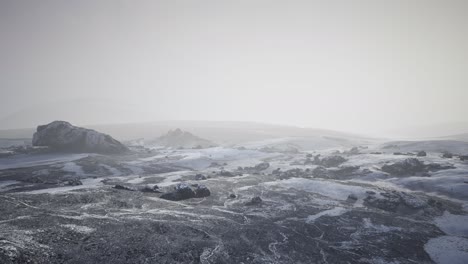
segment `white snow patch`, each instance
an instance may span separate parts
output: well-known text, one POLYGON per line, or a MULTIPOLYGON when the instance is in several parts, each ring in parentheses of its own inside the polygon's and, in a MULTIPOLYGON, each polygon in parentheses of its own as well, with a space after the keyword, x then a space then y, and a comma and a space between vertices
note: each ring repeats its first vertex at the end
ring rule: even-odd
POLYGON ((314 221, 322 216, 326 216, 324 215, 331 216, 338 216, 348 211, 347 209, 340 207, 336 207, 331 209, 323 211, 314 215, 307 216, 306 223, 313 223, 314 221))
POLYGON ((448 235, 460 236, 468 238, 468 215, 454 215, 446 211, 445 211, 443 215, 443 216, 435 218, 434 220, 437 226, 448 235))
POLYGON ((460 237, 448 236, 443 236, 431 239, 425 244, 425 250, 429 255, 433 261, 439 264, 464 264, 468 263, 468 239, 460 237))
POLYGON ((279 186, 285 188, 292 188, 309 192, 314 193, 320 194, 337 200, 346 200, 350 194, 354 194, 361 200, 366 197, 366 191, 371 190, 359 186, 355 186, 344 184, 338 182, 315 179, 291 178, 291 179, 269 182, 262 183, 265 185, 274 186, 279 186))

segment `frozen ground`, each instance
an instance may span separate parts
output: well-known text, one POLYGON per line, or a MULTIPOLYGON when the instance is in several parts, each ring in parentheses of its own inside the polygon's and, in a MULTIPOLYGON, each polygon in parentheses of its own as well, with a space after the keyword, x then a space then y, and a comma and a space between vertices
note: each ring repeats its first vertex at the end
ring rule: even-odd
POLYGON ((451 151, 455 154, 467 154, 464 144, 455 146, 452 142, 356 142, 331 138, 280 138, 204 149, 153 149, 149 151, 136 151, 124 156, 111 156, 78 154, 51 154, 19 155, 0 159, 0 263, 324 263, 468 263, 468 161, 462 161, 458 157, 442 158, 442 151, 451 151), (177 201, 163 200, 160 196, 173 190, 179 182, 208 186, 211 196, 177 201), (383 172, 382 166, 414 157, 425 164, 440 164, 443 168, 399 175, 383 172), (313 160, 338 155, 346 160, 342 163, 323 168, 313 160), (427 156, 419 157, 405 153, 426 150, 427 156), (405 152, 397 156, 393 152, 405 152))

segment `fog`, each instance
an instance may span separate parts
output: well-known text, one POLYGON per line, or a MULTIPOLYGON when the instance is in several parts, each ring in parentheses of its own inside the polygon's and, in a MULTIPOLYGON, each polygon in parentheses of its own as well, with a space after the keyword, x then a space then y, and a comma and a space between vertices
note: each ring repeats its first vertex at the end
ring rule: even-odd
POLYGON ((410 131, 420 133, 419 127, 437 130, 433 127, 468 123, 466 105, 468 97, 468 28, 468 1, 203 1, 16 1, 0 0, 0 129, 28 127, 57 119, 63 119, 83 125, 170 120, 196 120, 249 121, 331 129, 373 135, 409 135, 410 131))

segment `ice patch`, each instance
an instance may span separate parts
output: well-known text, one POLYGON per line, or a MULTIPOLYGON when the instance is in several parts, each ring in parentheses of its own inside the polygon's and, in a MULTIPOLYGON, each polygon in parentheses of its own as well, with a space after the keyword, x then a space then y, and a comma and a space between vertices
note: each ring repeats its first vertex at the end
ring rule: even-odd
POLYGON ((335 207, 335 208, 324 211, 321 212, 314 215, 307 216, 306 223, 313 223, 314 221, 322 216, 338 216, 348 211, 347 209, 340 207, 335 207))
POLYGON ((337 182, 312 179, 294 178, 290 179, 270 182, 266 182, 262 185, 279 186, 285 188, 292 188, 305 191, 319 194, 338 200, 346 200, 350 194, 354 194, 361 200, 366 197, 366 191, 371 190, 358 186, 354 186, 343 184, 337 182))
POLYGON ((382 233, 394 231, 401 231, 402 229, 398 227, 387 226, 383 225, 375 225, 371 222, 370 218, 364 218, 363 221, 363 227, 367 229, 371 229, 376 232, 378 233, 382 233))
POLYGON ((443 215, 443 216, 435 218, 434 220, 437 226, 444 232, 449 235, 459 236, 466 237, 468 238, 468 215, 454 215, 446 211, 445 211, 443 215))
POLYGON ((62 168, 63 170, 74 174, 77 175, 83 175, 84 173, 81 166, 78 165, 74 162, 68 162, 64 164, 62 168))
POLYGON ((448 236, 444 236, 435 238, 429 240, 424 247, 426 252, 427 252, 433 261, 439 264, 464 264, 468 263, 468 239, 460 237, 448 236))

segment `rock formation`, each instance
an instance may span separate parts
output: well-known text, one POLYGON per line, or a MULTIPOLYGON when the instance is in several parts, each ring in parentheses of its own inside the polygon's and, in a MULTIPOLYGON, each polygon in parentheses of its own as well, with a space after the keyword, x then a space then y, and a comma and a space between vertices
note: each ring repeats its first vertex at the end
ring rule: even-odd
POLYGON ((70 152, 82 152, 108 154, 120 154, 128 151, 128 148, 121 143, 110 136, 93 130, 74 126, 67 122, 63 121, 55 121, 50 124, 38 126, 33 138, 33 146, 45 146, 55 150, 70 152))

